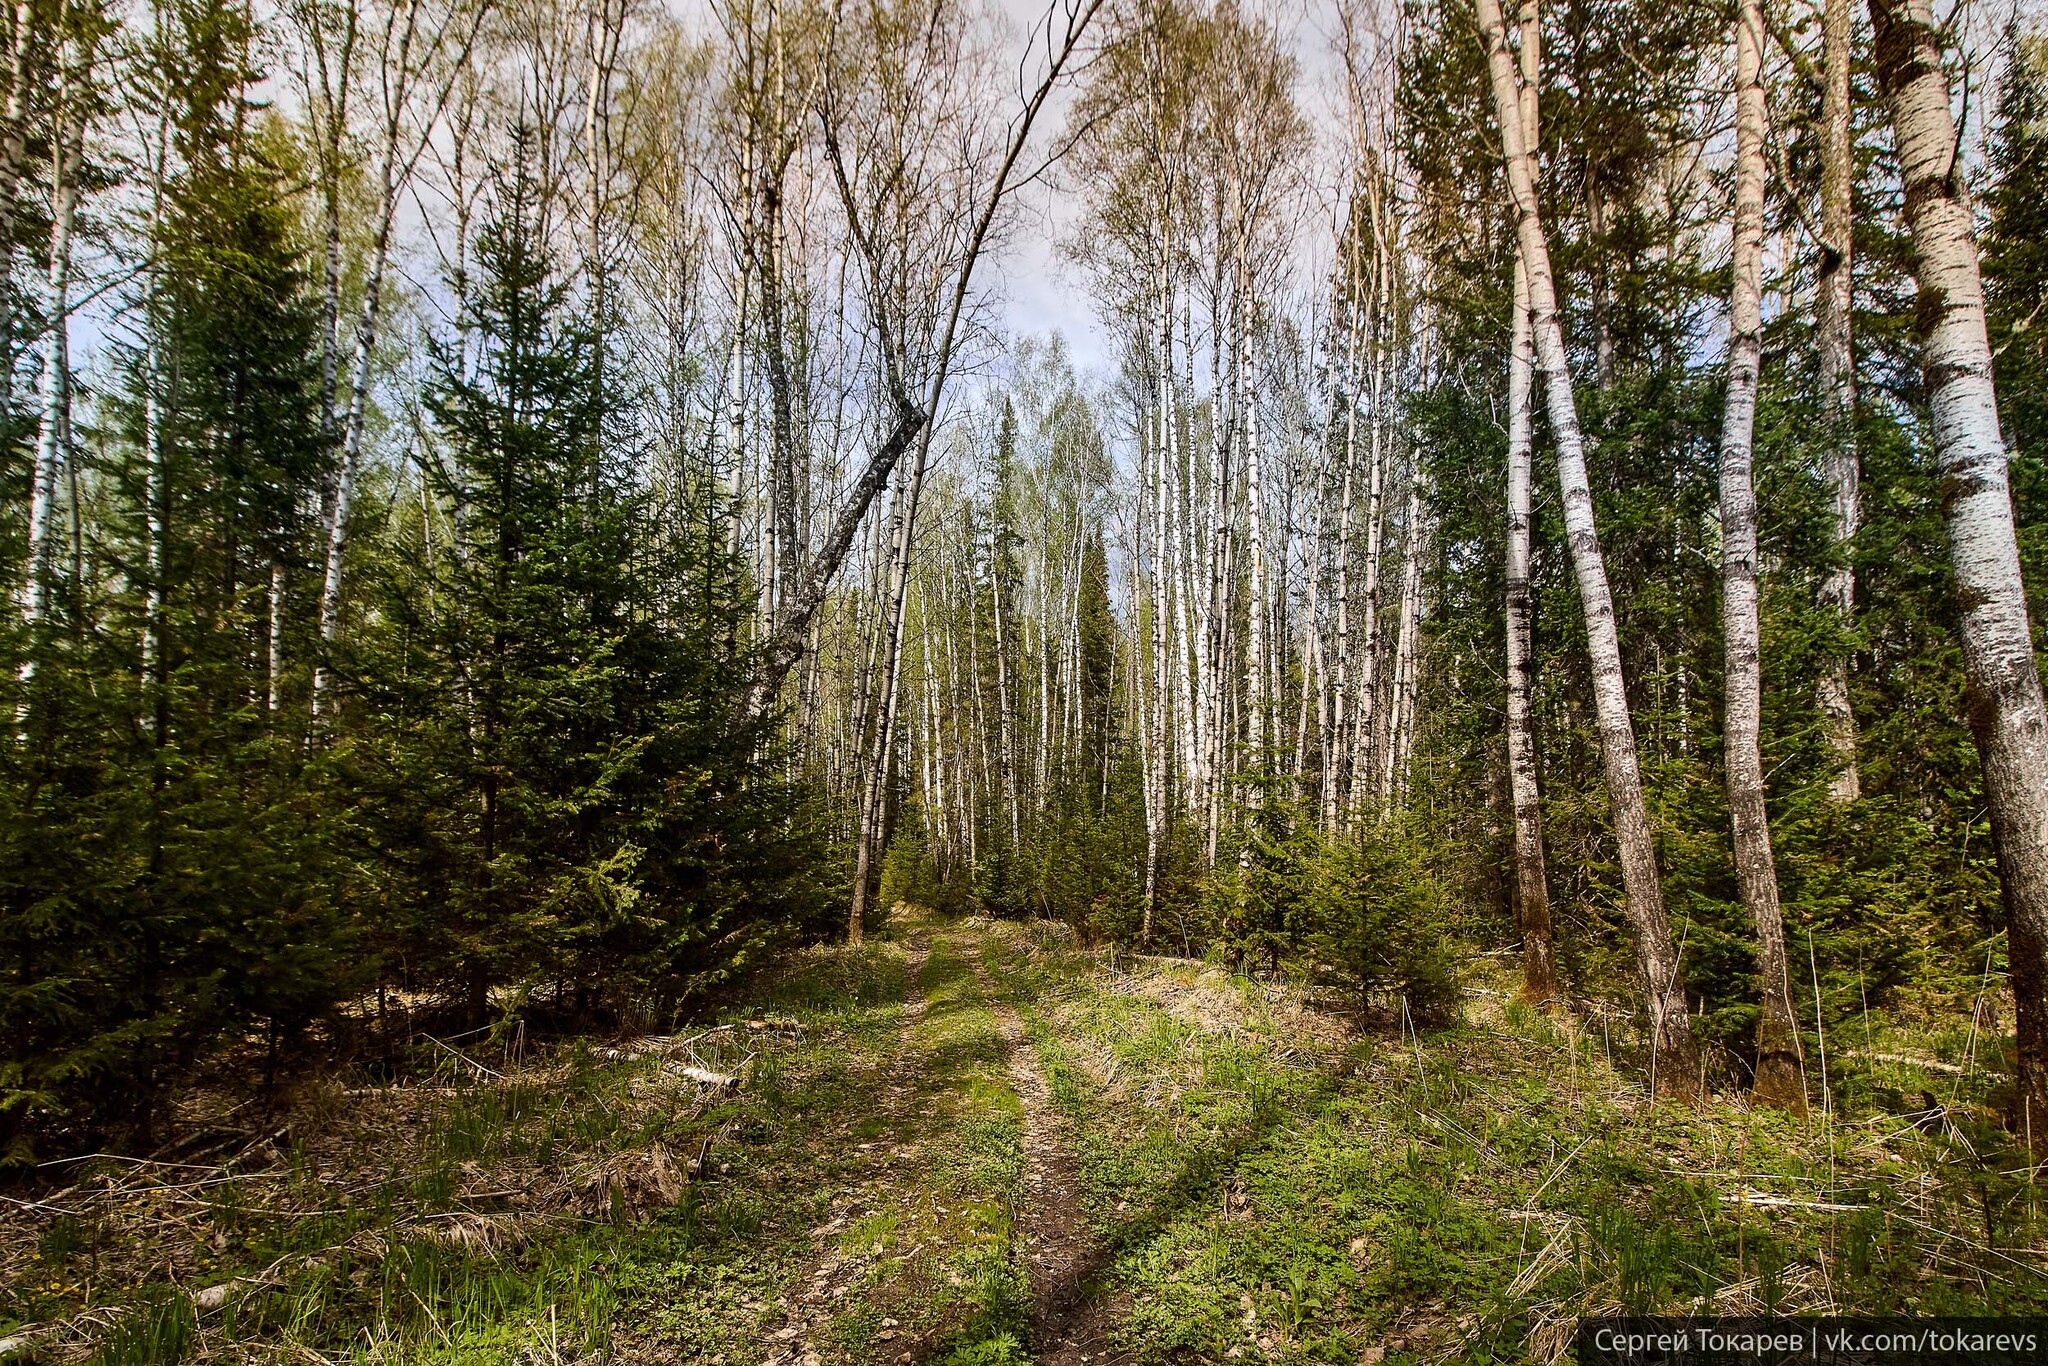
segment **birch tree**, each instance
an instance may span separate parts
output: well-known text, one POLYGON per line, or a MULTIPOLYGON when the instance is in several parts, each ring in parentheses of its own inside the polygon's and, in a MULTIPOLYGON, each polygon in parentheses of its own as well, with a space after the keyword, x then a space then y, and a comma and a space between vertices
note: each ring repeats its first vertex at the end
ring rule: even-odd
MULTIPOLYGON (((1852 346, 1855 152, 1852 125, 1851 69, 1853 60, 1852 0, 1822 0, 1824 38, 1821 149, 1821 246, 1816 301, 1820 383, 1828 428, 1824 472, 1833 498, 1836 563, 1822 584, 1822 603, 1832 607, 1846 628, 1854 619, 1855 574, 1850 561, 1859 522, 1859 464, 1856 445, 1856 381, 1852 346)), ((1830 792, 1839 801, 1854 801, 1860 794, 1856 725, 1849 692, 1847 655, 1837 654, 1821 677, 1818 697, 1825 733, 1838 769, 1830 792)))
POLYGON ((2048 909, 2048 728, 2020 567, 2005 447, 2000 430, 1974 226, 1964 187, 1940 32, 1927 0, 1873 0, 1879 81, 1889 107, 1901 166, 1919 296, 1918 322, 1933 444, 1945 484, 1945 516, 1962 616, 1963 660, 1969 686, 1969 716, 1982 764, 2008 924, 2008 955, 2017 1016, 2019 1121, 2034 1152, 2048 1152, 2048 909))
POLYGON ((1736 873, 1740 894, 1756 928, 1761 1002, 1753 1092, 1757 1101, 1803 1113, 1806 1103, 1798 1021, 1790 994, 1783 924, 1766 806, 1761 748, 1762 671, 1757 574, 1757 512, 1752 476, 1755 417, 1762 355, 1762 265, 1767 171, 1765 145, 1767 108, 1763 74, 1764 22, 1761 0, 1741 0, 1735 24, 1736 151, 1728 371, 1719 467, 1722 548, 1726 782, 1733 822, 1736 873))
MULTIPOLYGON (((444 10, 431 8, 427 0, 395 0, 378 18, 373 162, 375 195, 365 280, 353 337, 346 408, 339 407, 339 394, 329 394, 328 426, 336 441, 338 470, 323 515, 324 549, 317 618, 322 651, 331 650, 339 634, 348 521, 362 462, 385 304, 384 291, 401 207, 417 167, 459 86, 489 11, 489 0, 459 0, 444 10)), ((347 107, 347 65, 332 75, 334 86, 320 91, 329 145, 342 136, 347 107)), ((311 695, 312 714, 318 719, 327 705, 332 676, 324 656, 315 663, 311 695)), ((329 284, 335 280, 335 237, 328 237, 329 284)), ((352 8, 343 31, 352 45, 356 20, 352 8)), ((323 382, 333 371, 332 359, 323 361, 323 382)), ((330 342, 327 356, 338 357, 338 346, 330 342)))
MULTIPOLYGON (((1556 970, 1543 840, 1534 705, 1533 605, 1530 560, 1534 354, 1526 275, 1518 256, 1515 271, 1508 396, 1506 598, 1506 737, 1513 816, 1517 924, 1522 936, 1523 980, 1520 995, 1532 1004, 1554 1003, 1562 993, 1556 970)), ((1528 60, 1533 37, 1533 23, 1524 27, 1524 61, 1528 60)), ((1525 85, 1525 98, 1533 99, 1533 87, 1525 85)))
MULTIPOLYGON (((753 680, 740 702, 740 715, 763 715, 801 655, 813 615, 824 600, 871 505, 905 453, 922 439, 954 366, 961 327, 974 286, 974 276, 1022 168, 1035 123, 1080 51, 1102 0, 1055 0, 1041 23, 1047 50, 1037 82, 1025 90, 986 166, 987 178, 974 183, 970 210, 937 307, 932 331, 922 336, 884 335, 879 339, 888 407, 883 435, 843 497, 829 531, 798 577, 774 631, 764 641, 753 680)), ((852 190, 837 142, 838 117, 828 103, 819 116, 843 205, 850 205, 852 190)), ((850 221, 856 249, 874 270, 879 244, 850 221)), ((820 95, 833 95, 836 82, 825 82, 820 95)))
MULTIPOLYGON (((90 16, 73 16, 67 3, 59 15, 58 81, 49 138, 49 233, 43 305, 47 328, 37 393, 37 428, 30 488, 25 573, 16 595, 33 641, 49 614, 58 540, 56 521, 60 487, 70 456, 71 392, 72 381, 70 347, 74 237, 81 197, 86 123, 91 100, 92 38, 90 16)), ((34 674, 35 658, 32 652, 23 663, 24 682, 34 674)))
POLYGON ((1535 158, 1524 142, 1521 81, 1498 0, 1474 0, 1486 54, 1507 176, 1516 214, 1519 251, 1527 277, 1534 340, 1555 441, 1569 547, 1586 622, 1602 754, 1626 890, 1626 902, 1646 1004, 1652 1053, 1652 1090, 1691 1099, 1704 1088, 1698 1051, 1690 1024, 1681 967, 1665 909, 1627 699, 1613 605, 1595 524, 1577 411, 1546 238, 1537 198, 1535 158))

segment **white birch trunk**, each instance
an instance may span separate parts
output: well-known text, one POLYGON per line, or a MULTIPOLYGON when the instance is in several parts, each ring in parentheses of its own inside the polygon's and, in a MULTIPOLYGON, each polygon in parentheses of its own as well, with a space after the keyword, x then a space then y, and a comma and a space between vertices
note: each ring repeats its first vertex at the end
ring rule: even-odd
POLYGON ((1936 22, 1928 0, 1873 0, 1878 74, 1891 108, 1915 256, 1923 369, 1937 458, 1944 477, 1947 525, 1962 616, 1962 641, 1971 725, 1981 757, 2008 922, 2010 978, 2016 1005, 2019 1111, 2015 1118, 2040 1154, 2048 1151, 2048 995, 2044 995, 2043 945, 2048 942, 2048 729, 2020 569, 2005 446, 2000 434, 1979 264, 1936 22))
POLYGON ((316 721, 326 712, 332 679, 325 655, 339 636, 347 526, 361 460, 375 350, 381 321, 382 291, 401 186, 387 171, 382 189, 380 214, 355 337, 350 395, 341 435, 340 466, 333 498, 324 529, 325 550, 318 618, 323 657, 315 663, 311 693, 311 710, 316 721))
MULTIPOLYGON (((45 294, 50 330, 38 387, 38 433, 32 476, 26 555, 26 575, 17 597, 33 642, 49 611, 57 540, 56 509, 59 485, 68 455, 65 438, 69 425, 70 385, 69 349, 72 242, 80 193, 79 168, 82 157, 83 130, 62 112, 66 95, 59 94, 60 113, 52 162, 52 217, 45 294)), ((34 675, 33 653, 24 662, 21 675, 24 683, 34 675)))
POLYGON ((1629 712, 1611 593, 1598 540, 1578 418, 1546 237, 1538 209, 1534 157, 1525 146, 1520 82, 1498 0, 1474 0, 1503 140, 1504 163, 1518 218, 1518 239, 1529 285, 1532 324, 1558 456, 1564 520, 1587 626, 1595 706, 1623 873, 1627 914, 1633 929, 1652 1046, 1652 1089, 1657 1092, 1697 1099, 1703 1091, 1699 1054, 1689 1021, 1681 969, 1664 904, 1629 712))
POLYGON ((848 927, 848 942, 859 944, 864 934, 870 872, 878 855, 887 799, 887 780, 894 749, 910 559, 914 547, 915 521, 928 461, 930 432, 927 428, 899 497, 888 581, 888 614, 879 713, 873 730, 874 742, 863 773, 863 794, 857 838, 855 878, 848 927))
POLYGON ((1380 566, 1384 521, 1384 491, 1386 378, 1391 356, 1398 353, 1398 328, 1392 313, 1392 255, 1388 250, 1378 195, 1372 195, 1372 211, 1379 289, 1371 367, 1371 426, 1369 439, 1366 532, 1363 572, 1362 631, 1353 735, 1350 741, 1347 818, 1356 823, 1363 811, 1378 719, 1378 671, 1380 596, 1380 566))
POLYGON ((1753 1095, 1759 1102, 1804 1113, 1806 1098, 1797 1016, 1790 993, 1785 942, 1766 806, 1760 738, 1762 695, 1757 570, 1757 517, 1752 475, 1754 423, 1762 352, 1761 286, 1766 178, 1766 94, 1763 83, 1764 20, 1760 0, 1739 0, 1736 21, 1736 179, 1733 216, 1729 355, 1719 473, 1722 548, 1725 695, 1724 758, 1738 887, 1756 930, 1760 1002, 1753 1095))
POLYGON ((1406 510, 1406 525, 1390 711, 1386 743, 1380 761, 1377 798, 1382 815, 1393 812, 1396 802, 1397 776, 1405 763, 1405 749, 1412 722, 1415 687, 1414 677, 1421 610, 1421 568, 1426 542, 1420 469, 1411 471, 1406 510))
POLYGON ((5 97, 0 102, 0 417, 11 417, 14 399, 14 321, 12 288, 18 219, 20 180, 27 158, 26 113, 38 27, 38 8, 28 0, 17 0, 11 9, 4 68, 0 68, 0 81, 4 81, 5 97))
POLYGON ((1506 600, 1505 608, 1507 681, 1506 740, 1513 814, 1516 906, 1523 947, 1522 999, 1544 1007, 1560 1002, 1543 844, 1534 709, 1533 599, 1531 589, 1531 510, 1534 349, 1526 274, 1518 252, 1516 257, 1508 393, 1506 600))
MULTIPOLYGON (((1835 553, 1839 561, 1823 583, 1820 599, 1850 625, 1854 614, 1854 571, 1848 560, 1860 520, 1860 470, 1855 431, 1856 390, 1852 346, 1853 284, 1853 188, 1855 175, 1850 78, 1853 53, 1851 0, 1823 0, 1824 55, 1821 154, 1822 241, 1816 304, 1820 379, 1827 420, 1829 445, 1823 471, 1833 497, 1835 553)), ((1831 659, 1819 683, 1818 698, 1824 733, 1838 767, 1829 791, 1836 801, 1854 801, 1860 794, 1856 725, 1848 687, 1848 659, 1845 654, 1831 659)))
POLYGON ((1344 776, 1348 768, 1351 709, 1349 703, 1351 650, 1350 587, 1359 368, 1358 350, 1363 290, 1360 280, 1356 224, 1351 229, 1351 285, 1352 303, 1346 346, 1345 425, 1339 505, 1339 527, 1335 556, 1335 594, 1331 715, 1324 761, 1322 804, 1322 830, 1325 837, 1334 835, 1338 826, 1344 776))
MULTIPOLYGON (((1264 498, 1262 458, 1258 426, 1257 377, 1249 336, 1241 344, 1246 379, 1243 420, 1245 432, 1247 521, 1251 604, 1248 613, 1248 644, 1245 675, 1246 705, 1249 711, 1252 763, 1262 769, 1267 761, 1270 700, 1267 690, 1267 571, 1262 503, 1264 498)), ((1258 801, 1256 788, 1250 796, 1254 806, 1258 801)))

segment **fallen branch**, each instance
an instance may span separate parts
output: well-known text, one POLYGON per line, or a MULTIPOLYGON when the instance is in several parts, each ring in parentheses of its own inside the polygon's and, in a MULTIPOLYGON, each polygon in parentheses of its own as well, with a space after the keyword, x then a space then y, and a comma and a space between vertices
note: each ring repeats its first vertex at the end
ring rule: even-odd
POLYGON ((1852 1049, 1840 1050, 1843 1056, 1869 1061, 1917 1067, 1950 1075, 1963 1075, 1965 1070, 1962 1066, 1935 1059, 1912 1055, 1852 1049))
POLYGON ((740 1079, 734 1075, 722 1074, 694 1065, 671 1063, 667 1069, 675 1074, 708 1087, 715 1093, 737 1091, 740 1079))
POLYGON ((503 1074, 489 1068, 468 1055, 435 1037, 428 1035, 428 1039, 448 1053, 481 1074, 498 1081, 508 1080, 503 1074))

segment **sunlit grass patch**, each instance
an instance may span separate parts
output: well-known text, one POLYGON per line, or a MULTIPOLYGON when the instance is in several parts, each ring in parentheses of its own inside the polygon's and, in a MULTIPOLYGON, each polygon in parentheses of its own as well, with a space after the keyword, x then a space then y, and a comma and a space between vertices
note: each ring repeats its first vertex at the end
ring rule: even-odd
MULTIPOLYGON (((1853 1098, 1883 1097, 1838 1054, 1829 1110, 1803 1122, 1726 1098, 1702 1113, 1647 1104, 1609 1025, 1481 1005, 1469 1024, 1435 1032, 1350 1035, 1295 1024, 1286 994, 1267 983, 1239 982, 1234 1005, 1217 992, 1212 969, 1080 962, 1066 953, 1031 965, 1032 1039, 1075 1140, 1090 1187, 1089 1215, 1116 1256, 1106 1289, 1125 1309, 1120 1342, 1139 1359, 1353 1361, 1375 1349, 1393 1360, 1555 1360, 1582 1312, 2028 1312, 2047 1301, 2041 1213, 2007 1146, 1965 1130, 1971 1088, 1959 1083, 1947 1126, 1924 1126, 1853 1098)), ((1876 1050, 1945 1064, 1969 1039, 1891 1037, 1878 1029, 1876 1050)), ((1913 1103, 1910 1080, 1888 1093, 1913 1103)))

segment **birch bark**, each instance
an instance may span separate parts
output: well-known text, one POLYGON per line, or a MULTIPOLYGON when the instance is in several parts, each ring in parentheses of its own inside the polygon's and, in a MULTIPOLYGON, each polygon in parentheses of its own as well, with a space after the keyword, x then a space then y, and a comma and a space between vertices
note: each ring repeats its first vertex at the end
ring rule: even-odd
POLYGON ((1350 660, 1351 650, 1350 573, 1353 520, 1359 362, 1358 351, 1363 294, 1355 212, 1351 226, 1350 283, 1352 302, 1346 347, 1345 432, 1343 447, 1338 539, 1335 551, 1336 571, 1332 695, 1329 746, 1324 757, 1322 828, 1325 838, 1334 835, 1338 825, 1350 749, 1350 660))
MULTIPOLYGON (((1248 611, 1248 643, 1245 673, 1246 703, 1249 713, 1252 764, 1261 770, 1268 761, 1268 728, 1270 701, 1267 692, 1267 570, 1262 505, 1264 497, 1262 459, 1258 428, 1257 375, 1252 357, 1252 343, 1246 328, 1240 366, 1246 375, 1243 416, 1246 463, 1247 524, 1251 602, 1248 611)), ((1259 800, 1259 789, 1254 785, 1247 798, 1255 807, 1259 800)))
POLYGON ((376 349, 382 317, 383 291, 401 199, 441 117, 455 95, 481 31, 488 4, 483 0, 442 26, 415 0, 393 17, 384 42, 386 82, 378 168, 379 207, 354 344, 350 397, 340 432, 339 470, 324 529, 326 542, 318 618, 323 657, 315 664, 311 692, 311 712, 316 720, 327 711, 332 676, 326 658, 339 634, 348 517, 361 464, 376 349), (428 107, 408 136, 407 122, 419 82, 431 76, 437 81, 428 107))
POLYGON ((886 810, 887 780, 893 758, 910 560, 914 546, 915 521, 927 467, 930 437, 928 427, 899 495, 888 585, 888 621, 879 714, 873 730, 874 743, 864 768, 864 784, 856 856, 856 870, 848 929, 849 943, 860 944, 864 933, 870 873, 877 853, 886 810))
POLYGON ((1703 1094, 1699 1052, 1689 1022, 1682 972, 1665 909, 1628 706, 1612 598, 1599 545, 1579 423, 1545 233, 1538 206, 1534 158, 1524 144, 1520 81, 1498 0, 1474 0, 1503 140, 1504 164, 1517 215, 1518 240, 1529 286, 1532 326, 1555 440, 1566 530, 1587 627, 1596 715, 1622 866, 1626 903, 1642 979, 1652 1052, 1652 1090, 1694 1100, 1703 1094))
MULTIPOLYGON (((1837 611, 1846 627, 1853 620, 1855 580, 1849 557, 1860 519, 1860 470, 1854 423, 1856 391, 1852 352, 1854 159, 1851 94, 1852 30, 1851 0, 1823 0, 1823 100, 1821 154, 1822 241, 1816 304, 1820 378, 1830 439, 1823 472, 1834 497, 1836 566, 1822 585, 1821 602, 1837 611)), ((1825 736, 1838 766, 1829 792, 1838 801, 1854 801, 1860 794, 1856 725, 1849 693, 1847 656, 1832 658, 1819 683, 1818 700, 1825 736)))
POLYGON ((1516 902, 1523 947, 1522 1000, 1546 1007, 1561 1002, 1562 990, 1557 976, 1543 843, 1534 708, 1533 599, 1531 589, 1531 509, 1534 352, 1526 275, 1518 254, 1516 259, 1508 395, 1506 601, 1505 605, 1507 678, 1506 735, 1513 815, 1516 902))
POLYGON ((1804 1114, 1806 1095, 1797 1016, 1790 993, 1784 932, 1767 814, 1760 740, 1762 692, 1757 570, 1757 517, 1752 474, 1754 425, 1762 350, 1761 275, 1764 227, 1766 99, 1762 69, 1764 22, 1761 0, 1740 0, 1736 17, 1736 177, 1733 216, 1729 354, 1719 472, 1722 549, 1725 700, 1724 757, 1738 888, 1756 929, 1760 1006, 1752 1097, 1761 1103, 1804 1114))
POLYGON ((2048 996, 2044 996, 2043 946, 2048 940, 2048 726, 2023 589, 2004 444, 1999 427, 1979 263, 1936 21, 1928 0, 1872 0, 1879 82, 1891 107, 1917 275, 1923 377, 1931 411, 1934 445, 1945 485, 1945 512, 1960 605, 1969 717, 1982 762, 2008 922, 2009 964, 2017 1018, 2018 1123, 2038 1154, 2048 1153, 2048 996))
MULTIPOLYGON (((49 612, 57 540, 56 511, 59 484, 65 464, 70 405, 69 329, 72 243, 79 200, 83 139, 82 121, 67 108, 72 88, 68 67, 58 100, 58 122, 51 158, 51 232, 45 289, 49 334, 38 389, 39 412, 36 451, 32 475, 25 576, 17 596, 32 637, 49 612)), ((24 661, 21 676, 24 682, 34 676, 34 655, 24 661)))
POLYGON ((4 84, 5 96, 0 102, 0 286, 0 311, 0 416, 11 416, 14 398, 14 320, 12 288, 20 182, 27 155, 26 112, 30 85, 37 74, 35 60, 39 36, 39 14, 31 0, 17 0, 11 8, 4 67, 0 67, 0 84, 4 84))
POLYGON ((1172 376, 1172 296, 1169 272, 1161 271, 1161 321, 1157 436, 1153 442, 1154 480, 1152 547, 1152 703, 1148 751, 1152 757, 1147 775, 1147 857, 1141 944, 1150 944, 1155 925, 1163 841, 1168 815, 1168 702, 1171 691, 1168 605, 1169 569, 1167 562, 1169 495, 1170 436, 1173 429, 1172 376))
POLYGON ((1350 738, 1347 815, 1355 823, 1363 809, 1378 717, 1378 670, 1380 598, 1380 564, 1384 524, 1385 386, 1390 354, 1398 351, 1397 321, 1392 317, 1392 257, 1385 239, 1377 194, 1370 197, 1378 286, 1370 386, 1371 422, 1369 441, 1360 656, 1352 733, 1350 738))

